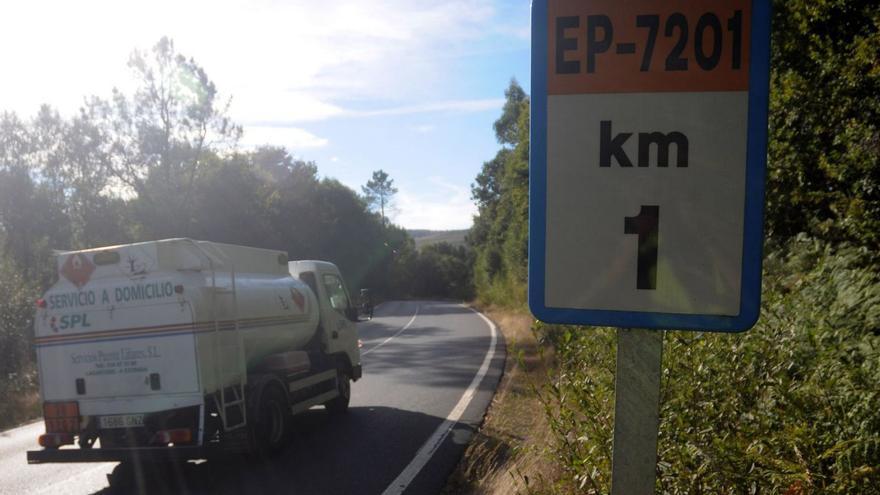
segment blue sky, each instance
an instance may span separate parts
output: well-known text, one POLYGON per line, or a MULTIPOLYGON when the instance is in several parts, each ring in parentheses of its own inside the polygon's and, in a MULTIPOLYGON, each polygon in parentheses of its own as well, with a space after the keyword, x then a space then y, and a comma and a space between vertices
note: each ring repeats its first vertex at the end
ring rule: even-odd
POLYGON ((475 209, 470 199, 470 185, 482 164, 498 151, 491 125, 499 114, 508 80, 515 76, 528 91, 529 49, 529 0, 491 1, 347 0, 175 2, 170 0, 73 2, 37 1, 6 7, 0 25, 0 59, 7 71, 22 76, 0 80, 0 107, 32 116, 40 103, 49 103, 66 113, 74 112, 86 94, 108 95, 112 87, 129 88, 132 81, 124 65, 132 48, 150 48, 163 34, 173 38, 179 52, 192 57, 206 69, 223 95, 232 97, 231 115, 245 127, 243 147, 271 144, 286 146, 295 156, 316 162, 322 176, 335 177, 357 191, 379 167, 389 173, 398 187, 396 223, 408 228, 448 229, 469 227, 475 209))

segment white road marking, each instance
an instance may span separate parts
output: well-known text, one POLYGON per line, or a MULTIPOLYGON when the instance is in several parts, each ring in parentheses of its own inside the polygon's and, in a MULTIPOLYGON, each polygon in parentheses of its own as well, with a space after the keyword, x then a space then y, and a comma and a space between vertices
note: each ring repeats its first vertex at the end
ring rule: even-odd
POLYGON ((400 335, 404 331, 410 327, 414 322, 420 310, 420 306, 417 306, 415 313, 406 325, 401 328, 398 332, 371 348, 365 351, 361 352, 361 356, 368 354, 373 351, 382 346, 394 338, 400 335))
POLYGON ((495 353, 497 334, 495 325, 485 316, 472 308, 468 308, 479 316, 488 324, 491 334, 491 343, 483 362, 474 378, 456 405, 447 416, 446 420, 440 425, 418 451, 413 459, 391 484, 384 490, 383 495, 397 495, 402 494, 417 475, 429 461, 460 418, 472 400, 477 388, 485 376, 495 353))

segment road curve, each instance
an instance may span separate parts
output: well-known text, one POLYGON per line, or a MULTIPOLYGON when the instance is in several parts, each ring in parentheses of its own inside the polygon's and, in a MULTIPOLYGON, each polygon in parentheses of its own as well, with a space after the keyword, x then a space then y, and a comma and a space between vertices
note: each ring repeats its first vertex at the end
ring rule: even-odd
POLYGON ((119 477, 122 482, 133 482, 140 490, 120 484, 108 485, 107 475, 117 469, 116 463, 27 465, 24 451, 36 448, 36 438, 43 430, 41 421, 0 433, 0 494, 103 493, 140 491, 147 493, 246 493, 353 494, 438 493, 486 411, 503 369, 505 350, 501 337, 481 315, 456 303, 427 301, 394 301, 377 307, 373 321, 359 323, 365 377, 353 385, 350 413, 341 417, 331 418, 319 407, 297 416, 289 447, 276 459, 266 464, 242 462, 208 462, 181 464, 165 471, 119 477))

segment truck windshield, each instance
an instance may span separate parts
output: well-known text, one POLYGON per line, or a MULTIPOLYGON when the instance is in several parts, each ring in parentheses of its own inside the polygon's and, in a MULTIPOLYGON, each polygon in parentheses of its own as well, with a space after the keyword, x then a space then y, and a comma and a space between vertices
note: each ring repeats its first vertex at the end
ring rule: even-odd
POLYGON ((344 313, 350 306, 347 294, 340 278, 331 274, 323 274, 323 281, 332 307, 336 310, 344 313))

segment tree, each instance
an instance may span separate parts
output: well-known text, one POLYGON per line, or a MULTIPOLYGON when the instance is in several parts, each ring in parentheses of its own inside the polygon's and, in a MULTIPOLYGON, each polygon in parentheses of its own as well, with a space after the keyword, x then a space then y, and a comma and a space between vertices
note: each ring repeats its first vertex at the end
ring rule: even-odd
POLYGON ((518 123, 523 107, 522 103, 528 99, 527 95, 515 78, 511 78, 508 88, 505 91, 505 104, 502 110, 502 114, 499 118, 493 125, 497 141, 503 145, 515 145, 519 142, 518 123))
POLYGON ((523 302, 525 297, 528 225, 529 98, 513 78, 505 92, 506 100, 501 115, 494 124, 495 135, 502 147, 493 159, 485 163, 472 188, 472 197, 478 205, 478 214, 467 240, 474 252, 474 284, 480 297, 489 302, 504 304, 523 302))
POLYGON ((65 212, 65 200, 60 180, 52 180, 52 174, 64 155, 61 150, 64 146, 64 125, 46 108, 42 108, 37 118, 27 122, 20 120, 15 114, 5 113, 0 116, 0 242, 6 260, 27 279, 43 282, 48 279, 50 270, 48 261, 51 248, 69 246, 71 223, 65 212))
POLYGON ((472 252, 464 246, 454 246, 446 241, 426 246, 419 252, 415 265, 418 276, 413 278, 412 287, 413 294, 419 297, 434 298, 438 297, 468 300, 473 297, 472 268, 472 252))
POLYGON ((796 0, 774 3, 772 52, 767 194, 767 230, 771 237, 782 240, 803 232, 832 242, 845 241, 876 251, 880 248, 880 93, 880 13, 874 0, 796 0))
POLYGON ((387 224, 385 213, 385 208, 391 205, 393 196, 399 191, 393 185, 393 181, 386 172, 381 169, 373 172, 372 177, 362 189, 366 202, 370 207, 374 207, 378 205, 383 225, 387 224))
POLYGON ((192 221, 189 211, 197 178, 212 156, 226 148, 233 150, 243 131, 227 117, 228 102, 221 102, 216 88, 203 68, 192 59, 188 59, 176 51, 172 40, 162 37, 150 52, 134 51, 128 64, 139 84, 133 95, 128 96, 115 89, 110 102, 95 97, 88 100, 82 116, 94 119, 107 138, 112 158, 109 164, 111 173, 119 183, 137 196, 136 209, 150 236, 164 237, 189 234, 192 221))

